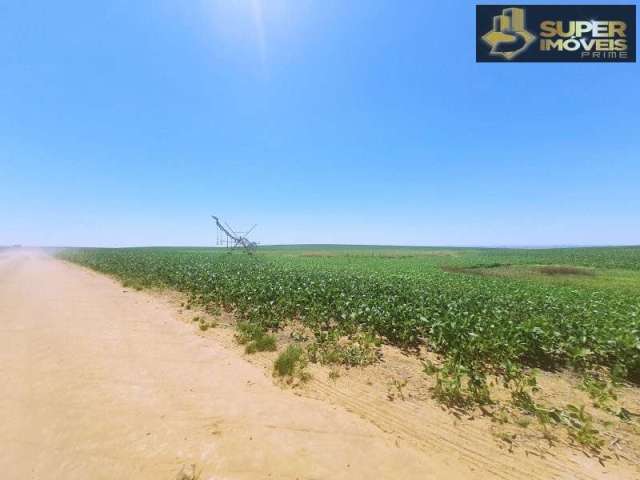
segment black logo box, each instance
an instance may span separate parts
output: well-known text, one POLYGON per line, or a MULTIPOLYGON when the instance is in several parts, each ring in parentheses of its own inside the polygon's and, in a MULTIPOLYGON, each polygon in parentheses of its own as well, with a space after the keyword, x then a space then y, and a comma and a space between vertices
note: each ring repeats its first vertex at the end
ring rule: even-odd
POLYGON ((636 5, 530 5, 504 4, 502 5, 476 5, 476 62, 505 62, 509 63, 528 62, 636 62, 636 5), (628 45, 627 58, 581 58, 581 50, 576 52, 560 51, 540 51, 540 23, 546 20, 561 20, 566 22, 573 20, 595 20, 608 21, 619 20, 627 23, 627 39, 628 45), (510 8, 520 8, 525 10, 526 30, 535 35, 536 39, 527 50, 516 57, 508 60, 498 55, 490 55, 491 47, 481 38, 493 28, 493 17, 501 15, 503 10, 510 8))

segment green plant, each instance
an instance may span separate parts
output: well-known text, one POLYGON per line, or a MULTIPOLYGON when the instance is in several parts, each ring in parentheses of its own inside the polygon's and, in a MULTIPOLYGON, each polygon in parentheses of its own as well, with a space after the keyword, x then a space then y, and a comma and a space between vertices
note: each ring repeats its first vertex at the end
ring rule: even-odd
POLYGON ((567 405, 568 417, 568 425, 570 426, 569 435, 578 443, 598 452, 605 442, 599 435, 599 431, 593 427, 593 417, 587 413, 584 405, 579 407, 572 405, 567 405))
POLYGON ((423 370, 427 375, 432 376, 438 373, 439 369, 431 360, 427 360, 423 361, 423 370))
POLYGON ((295 341, 296 342, 305 342, 309 340, 309 336, 305 330, 304 328, 295 328, 291 331, 290 335, 291 339, 295 341))
POLYGON ((510 390, 512 404, 528 414, 535 415, 543 424, 548 422, 548 415, 536 403, 533 398, 533 393, 538 390, 537 379, 533 373, 524 371, 519 367, 509 362, 505 366, 503 373, 503 378, 504 386, 510 390))
POLYGON ((596 408, 603 408, 607 409, 612 401, 617 399, 617 395, 609 382, 596 373, 592 372, 591 374, 586 374, 583 378, 580 387, 583 391, 587 392, 596 408))
POLYGON ((456 362, 451 359, 447 359, 441 367, 437 367, 431 362, 424 362, 424 368, 426 373, 435 376, 436 383, 433 389, 434 397, 450 407, 465 408, 469 407, 474 404, 485 405, 492 403, 487 382, 487 372, 482 366, 478 365, 470 368, 461 363, 456 362))
POLYGON ((246 344, 263 336, 266 334, 265 329, 259 324, 246 321, 241 321, 236 324, 236 332, 235 337, 238 343, 242 345, 246 344))
POLYGON ((380 358, 380 341, 375 335, 367 332, 359 331, 346 335, 341 335, 340 329, 325 331, 319 331, 316 335, 316 341, 310 344, 307 349, 311 361, 323 364, 338 364, 350 366, 362 366, 371 364, 377 362, 380 358))
POLYGON ((277 351, 276 338, 272 335, 264 334, 256 338, 255 338, 247 344, 245 349, 246 353, 251 354, 258 352, 271 351, 277 351))
POLYGON ((303 370, 306 365, 306 361, 303 350, 300 346, 293 344, 295 345, 289 345, 277 358, 274 363, 274 374, 281 377, 289 377, 300 376, 304 377, 303 370))
POLYGON ((193 321, 197 321, 199 324, 199 329, 202 331, 206 331, 210 328, 213 328, 217 326, 216 322, 214 321, 208 321, 206 318, 202 317, 194 317, 193 321))
POLYGON ((433 390, 434 397, 450 407, 458 407, 463 408, 469 405, 469 401, 468 397, 464 391, 464 368, 452 362, 446 362, 436 373, 436 384, 433 390))
POLYGON ((277 349, 276 338, 272 335, 267 334, 264 328, 259 324, 245 321, 243 322, 239 322, 236 326, 236 339, 239 344, 245 345, 245 353, 252 354, 257 352, 274 351, 277 349))

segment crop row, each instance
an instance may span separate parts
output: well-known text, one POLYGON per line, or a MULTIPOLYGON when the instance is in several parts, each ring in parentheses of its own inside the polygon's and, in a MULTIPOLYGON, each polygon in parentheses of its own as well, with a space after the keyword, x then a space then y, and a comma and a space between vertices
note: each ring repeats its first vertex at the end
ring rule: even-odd
POLYGON ((418 273, 394 272, 389 269, 321 268, 321 261, 314 261, 312 269, 308 263, 205 252, 153 249, 84 249, 62 253, 64 258, 139 285, 168 287, 189 294, 195 301, 205 304, 215 303, 233 307, 240 317, 268 328, 276 329, 289 319, 296 318, 315 330, 339 329, 347 334, 363 328, 384 337, 391 344, 407 347, 423 344, 461 365, 482 364, 498 367, 511 364, 548 368, 604 366, 614 368, 633 381, 640 380, 640 298, 608 291, 597 291, 443 272, 437 269, 427 269, 418 273))

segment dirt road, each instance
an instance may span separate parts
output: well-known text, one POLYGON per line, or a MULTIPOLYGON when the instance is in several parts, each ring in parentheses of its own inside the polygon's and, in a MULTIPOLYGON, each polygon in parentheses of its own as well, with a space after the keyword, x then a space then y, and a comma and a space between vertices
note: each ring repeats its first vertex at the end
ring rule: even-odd
POLYGON ((471 472, 444 457, 433 457, 407 446, 398 447, 394 437, 342 409, 277 388, 261 369, 244 361, 238 354, 194 334, 193 327, 177 320, 170 308, 145 293, 127 291, 109 278, 63 263, 35 250, 0 253, 0 477, 8 479, 134 479, 173 480, 183 465, 196 464, 204 479, 462 478, 471 472))

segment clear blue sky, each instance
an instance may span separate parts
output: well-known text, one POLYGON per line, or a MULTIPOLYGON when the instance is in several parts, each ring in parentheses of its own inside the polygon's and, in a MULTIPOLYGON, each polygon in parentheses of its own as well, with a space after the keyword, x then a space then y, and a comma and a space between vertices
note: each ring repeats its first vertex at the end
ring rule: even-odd
POLYGON ((636 64, 475 64, 475 2, 352 0, 253 0, 0 1, 0 244, 67 245, 207 245, 215 240, 215 227, 208 214, 216 213, 238 228, 258 223, 254 238, 264 243, 322 243, 474 245, 640 244, 640 67, 636 64))

